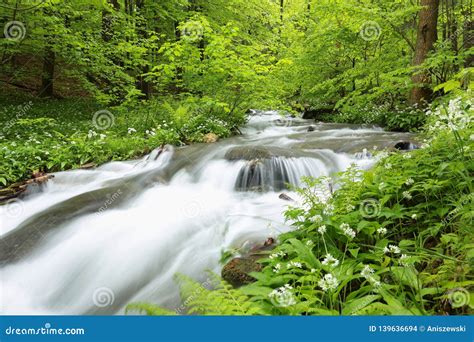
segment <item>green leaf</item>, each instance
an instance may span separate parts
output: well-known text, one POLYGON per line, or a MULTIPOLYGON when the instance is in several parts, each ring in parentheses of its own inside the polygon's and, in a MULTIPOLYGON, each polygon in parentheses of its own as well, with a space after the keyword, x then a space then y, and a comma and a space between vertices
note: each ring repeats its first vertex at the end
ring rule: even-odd
POLYGON ((353 300, 344 306, 342 313, 344 315, 352 315, 356 314, 361 310, 367 307, 368 305, 382 297, 381 295, 367 295, 367 296, 353 300))

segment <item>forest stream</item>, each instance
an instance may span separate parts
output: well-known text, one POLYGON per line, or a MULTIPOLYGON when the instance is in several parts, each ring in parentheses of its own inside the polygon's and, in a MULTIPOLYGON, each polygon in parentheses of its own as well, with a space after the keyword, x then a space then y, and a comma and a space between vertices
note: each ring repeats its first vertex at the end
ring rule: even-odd
POLYGON ((180 305, 179 289, 173 277, 178 272, 200 281, 207 281, 206 269, 220 274, 222 251, 231 248, 249 248, 290 229, 284 222, 283 211, 294 202, 278 198, 282 192, 297 200, 297 193, 287 189, 286 184, 301 186, 301 177, 330 175, 346 169, 353 163, 366 170, 375 162, 367 150, 389 148, 402 141, 413 141, 412 134, 386 132, 377 127, 318 123, 313 121, 281 116, 277 111, 254 111, 241 135, 211 144, 199 144, 178 148, 166 147, 159 154, 157 150, 140 160, 109 163, 92 170, 78 170, 56 173, 53 179, 21 199, 21 215, 9 216, 5 207, 0 207, 0 216, 7 218, 0 227, 2 248, 0 255, 3 296, 2 308, 5 314, 122 314, 126 305, 131 302, 146 301, 174 309, 180 305))

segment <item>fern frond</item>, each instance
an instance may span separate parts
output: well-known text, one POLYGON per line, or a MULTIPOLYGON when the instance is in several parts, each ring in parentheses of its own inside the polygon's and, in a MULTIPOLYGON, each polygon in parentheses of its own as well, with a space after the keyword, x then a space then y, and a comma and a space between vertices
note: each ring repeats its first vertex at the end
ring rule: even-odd
POLYGON ((176 276, 181 288, 181 294, 184 305, 189 309, 189 313, 193 314, 210 315, 260 315, 265 314, 263 308, 256 303, 249 300, 249 298, 238 289, 234 289, 231 285, 223 280, 217 275, 210 273, 207 283, 212 284, 213 289, 208 289, 202 284, 184 275, 179 274, 176 276))

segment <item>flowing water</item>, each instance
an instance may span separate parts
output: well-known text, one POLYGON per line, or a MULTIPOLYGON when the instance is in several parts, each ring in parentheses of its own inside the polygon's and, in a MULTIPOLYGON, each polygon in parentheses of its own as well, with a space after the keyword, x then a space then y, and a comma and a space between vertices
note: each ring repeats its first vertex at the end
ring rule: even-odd
POLYGON ((362 149, 383 148, 414 138, 408 134, 383 132, 380 128, 320 123, 282 116, 276 112, 254 112, 241 135, 213 144, 201 144, 175 149, 168 147, 160 154, 155 152, 141 160, 109 163, 94 170, 79 170, 57 173, 54 179, 23 198, 0 208, 1 310, 7 314, 121 314, 128 302, 147 301, 171 308, 180 307, 179 289, 173 278, 176 273, 182 273, 200 281, 206 281, 206 269, 220 273, 219 261, 222 251, 231 248, 245 248, 291 229, 284 222, 282 213, 290 203, 278 197, 283 191, 295 199, 297 195, 285 189, 285 183, 300 185, 301 176, 330 175, 355 163, 362 168, 369 168, 374 160, 362 149))

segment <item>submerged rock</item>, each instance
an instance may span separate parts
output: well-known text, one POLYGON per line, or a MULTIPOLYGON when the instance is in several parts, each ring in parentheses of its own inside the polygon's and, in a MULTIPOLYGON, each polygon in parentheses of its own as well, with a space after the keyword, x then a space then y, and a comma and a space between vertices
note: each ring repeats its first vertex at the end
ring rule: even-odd
POLYGON ((293 201, 295 200, 286 194, 285 193, 281 193, 279 196, 280 199, 287 201, 293 201))
POLYGON ((394 145, 394 148, 398 150, 407 151, 411 150, 418 149, 418 146, 417 146, 411 142, 407 141, 401 141, 403 142, 399 142, 394 145))
POLYGON ((315 126, 311 126, 313 125, 309 126, 307 130, 308 132, 312 132, 316 130, 315 126))
POLYGON ((312 157, 315 155, 292 147, 285 148, 274 146, 239 146, 229 149, 224 157, 227 161, 248 160, 269 159, 279 157, 291 158, 308 157, 312 157))
POLYGON ((229 161, 244 160, 250 160, 260 158, 270 158, 271 156, 267 149, 263 148, 255 147, 240 146, 242 147, 236 147, 231 149, 226 153, 224 158, 229 161))

